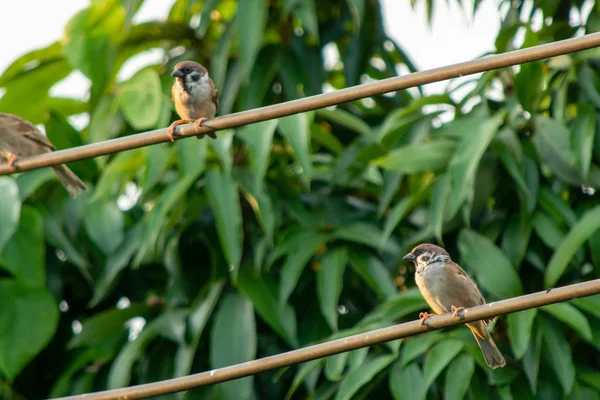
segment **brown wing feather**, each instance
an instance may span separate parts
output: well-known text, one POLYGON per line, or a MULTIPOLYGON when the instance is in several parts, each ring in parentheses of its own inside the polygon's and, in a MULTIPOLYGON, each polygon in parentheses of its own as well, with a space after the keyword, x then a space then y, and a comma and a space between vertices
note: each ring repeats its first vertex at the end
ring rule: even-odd
POLYGON ((56 149, 46 136, 41 133, 37 127, 28 121, 21 118, 17 116, 10 114, 2 114, 1 116, 3 120, 7 121, 6 124, 15 132, 19 132, 24 137, 35 142, 43 147, 44 147, 53 151, 56 149))
POLYGON ((47 138, 47 137, 40 132, 36 129, 36 130, 29 131, 23 134, 23 136, 35 142, 40 145, 49 149, 53 151, 57 149, 52 145, 52 144, 47 138))

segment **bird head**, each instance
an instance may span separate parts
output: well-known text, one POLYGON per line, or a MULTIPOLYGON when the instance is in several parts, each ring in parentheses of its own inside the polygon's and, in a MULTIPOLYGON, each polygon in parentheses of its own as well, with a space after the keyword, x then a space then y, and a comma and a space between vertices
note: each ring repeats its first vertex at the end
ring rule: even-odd
POLYGON ((202 84, 204 81, 208 81, 208 71, 201 64, 191 61, 185 61, 179 63, 175 66, 171 76, 175 77, 183 82, 188 85, 202 84))
POLYGON ((403 258, 405 260, 411 261, 417 266, 424 266, 433 263, 441 261, 449 261, 450 259, 449 253, 444 249, 436 245, 427 243, 423 243, 415 247, 410 253, 406 254, 403 258))

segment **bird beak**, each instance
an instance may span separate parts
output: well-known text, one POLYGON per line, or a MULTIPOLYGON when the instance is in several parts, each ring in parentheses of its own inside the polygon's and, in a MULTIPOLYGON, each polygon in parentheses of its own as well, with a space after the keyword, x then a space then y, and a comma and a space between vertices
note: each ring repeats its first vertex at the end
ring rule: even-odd
POLYGON ((180 70, 174 70, 171 75, 171 76, 179 78, 183 78, 184 77, 184 73, 180 70))
POLYGON ((414 261, 416 257, 415 256, 411 251, 410 253, 406 254, 403 258, 403 260, 414 261))

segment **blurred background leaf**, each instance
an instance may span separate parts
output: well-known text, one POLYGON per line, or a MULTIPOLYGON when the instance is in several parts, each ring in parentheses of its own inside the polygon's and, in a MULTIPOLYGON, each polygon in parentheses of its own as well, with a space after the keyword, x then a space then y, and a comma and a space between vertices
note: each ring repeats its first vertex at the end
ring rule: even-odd
MULTIPOLYGON (((429 309, 414 283, 413 268, 401 259, 416 243, 439 243, 474 277, 488 302, 600 277, 600 219, 596 196, 600 181, 600 132, 598 128, 600 52, 591 50, 451 81, 440 94, 414 88, 220 132, 217 141, 186 139, 70 164, 89 186, 89 193, 72 200, 48 168, 0 178, 0 384, 0 398, 46 398, 158 381, 226 366, 410 320, 429 309)), ((161 19, 139 22, 140 13, 151 1, 91 1, 67 21, 62 40, 20 56, 0 74, 0 112, 12 112, 43 126, 49 138, 61 149, 122 137, 165 126, 176 118, 170 99, 171 71, 176 62, 191 59, 206 65, 220 93, 220 116, 417 71, 405 49, 391 39, 382 18, 382 2, 375 0, 294 1, 175 0, 161 19), (89 91, 79 98, 56 95, 55 87, 78 75, 89 84, 89 91)), ((489 330, 507 360, 507 367, 490 372, 469 330, 461 327, 395 341, 164 398, 191 399, 270 399, 599 398, 600 302, 597 296, 499 317, 489 330)), ((581 1, 501 2, 501 27, 495 42, 497 53, 599 31, 600 9, 581 1)), ((445 1, 413 0, 410 5, 423 8, 430 23, 445 1)), ((472 24, 478 23, 480 2, 456 1, 472 24)))

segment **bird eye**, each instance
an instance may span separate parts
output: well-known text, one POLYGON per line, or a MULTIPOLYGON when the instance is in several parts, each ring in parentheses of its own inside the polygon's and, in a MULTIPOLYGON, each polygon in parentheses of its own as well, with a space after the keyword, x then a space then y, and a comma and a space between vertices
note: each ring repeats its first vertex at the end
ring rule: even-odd
POLYGON ((184 68, 183 71, 185 73, 189 73, 190 71, 190 69, 188 68, 184 68))

